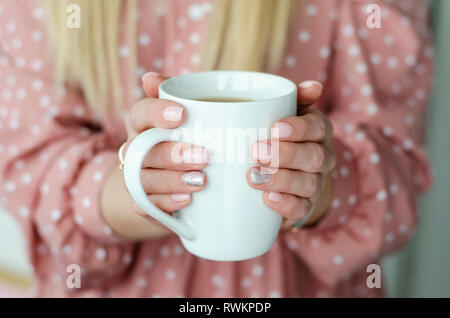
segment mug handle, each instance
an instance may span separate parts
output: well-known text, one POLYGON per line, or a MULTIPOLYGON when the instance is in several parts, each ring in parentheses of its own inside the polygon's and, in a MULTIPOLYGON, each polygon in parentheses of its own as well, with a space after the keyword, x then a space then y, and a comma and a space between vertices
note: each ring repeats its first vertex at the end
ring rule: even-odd
POLYGON ((123 172, 126 186, 131 196, 141 209, 143 209, 146 213, 166 226, 180 236, 188 240, 194 240, 195 236, 194 232, 191 226, 184 221, 171 216, 158 208, 149 200, 143 188, 141 181, 141 172, 143 161, 150 149, 161 142, 170 141, 174 130, 158 128, 154 128, 146 131, 137 136, 132 142, 127 150, 125 155, 123 172))

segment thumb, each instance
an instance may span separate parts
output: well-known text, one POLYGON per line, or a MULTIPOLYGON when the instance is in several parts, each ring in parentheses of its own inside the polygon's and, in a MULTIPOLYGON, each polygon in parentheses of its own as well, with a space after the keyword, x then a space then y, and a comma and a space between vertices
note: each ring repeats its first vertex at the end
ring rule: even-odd
POLYGON ((142 78, 142 84, 143 90, 148 97, 154 98, 158 98, 159 92, 159 88, 160 84, 168 78, 154 72, 150 72, 145 74, 142 78))
POLYGON ((323 90, 323 86, 320 82, 314 81, 304 81, 306 82, 301 82, 298 86, 298 94, 297 96, 298 100, 297 104, 304 106, 309 106, 317 102, 317 100, 321 97, 323 90))

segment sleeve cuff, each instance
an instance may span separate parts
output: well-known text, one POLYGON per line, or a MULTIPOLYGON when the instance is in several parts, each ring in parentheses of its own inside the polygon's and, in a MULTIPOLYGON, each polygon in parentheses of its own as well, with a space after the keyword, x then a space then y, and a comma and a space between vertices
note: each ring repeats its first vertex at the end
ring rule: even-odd
POLYGON ((104 151, 95 156, 85 165, 80 173, 78 180, 75 186, 70 190, 73 198, 74 214, 75 223, 89 235, 103 242, 116 244, 125 241, 114 233, 112 229, 108 226, 103 218, 101 210, 101 195, 104 183, 111 170, 116 166, 118 170, 118 163, 117 154, 112 151, 104 151))

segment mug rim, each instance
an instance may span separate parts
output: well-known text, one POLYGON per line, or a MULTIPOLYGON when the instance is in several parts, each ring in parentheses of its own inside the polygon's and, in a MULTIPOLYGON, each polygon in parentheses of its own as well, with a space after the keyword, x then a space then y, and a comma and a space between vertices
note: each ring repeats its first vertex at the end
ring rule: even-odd
POLYGON ((183 74, 176 76, 170 78, 162 82, 159 87, 159 95, 164 94, 166 98, 177 100, 185 100, 200 106, 213 105, 221 105, 225 104, 229 106, 247 104, 249 105, 257 103, 273 102, 274 101, 289 97, 298 90, 297 85, 291 80, 285 77, 278 75, 269 73, 252 71, 237 71, 229 70, 225 71, 215 70, 213 71, 208 71, 198 72, 183 74), (215 73, 240 74, 244 74, 251 75, 251 74, 264 76, 269 77, 286 82, 290 87, 289 91, 287 93, 271 98, 259 100, 236 102, 205 101, 188 98, 177 96, 167 90, 166 86, 172 82, 194 75, 200 75, 213 74, 215 73))

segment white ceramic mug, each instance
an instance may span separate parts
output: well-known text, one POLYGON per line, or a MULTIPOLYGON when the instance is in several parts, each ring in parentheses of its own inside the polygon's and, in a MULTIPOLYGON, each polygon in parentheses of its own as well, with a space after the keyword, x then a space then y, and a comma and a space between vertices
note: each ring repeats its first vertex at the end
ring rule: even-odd
POLYGON ((263 201, 263 193, 249 186, 246 179, 247 171, 256 164, 249 159, 250 147, 255 141, 270 138, 270 128, 276 120, 296 115, 297 103, 297 86, 289 80, 278 76, 264 73, 233 71, 215 71, 210 72, 187 74, 172 78, 162 83, 159 89, 159 97, 177 102, 186 108, 186 119, 180 128, 171 130, 156 128, 145 131, 133 140, 126 152, 124 167, 124 176, 127 188, 134 201, 148 214, 178 234, 185 248, 193 254, 210 260, 227 261, 236 261, 256 257, 265 253, 271 248, 278 234, 282 220, 282 216, 269 208, 263 201), (141 183, 141 169, 144 158, 152 147, 161 142, 175 140, 205 147, 210 154, 210 162, 204 170, 208 181, 205 189, 193 195, 193 200, 189 206, 178 211, 172 216, 160 210, 148 198, 141 183), (207 98, 252 100, 249 102, 220 102, 198 101, 207 98), (268 136, 255 135, 255 132, 268 131, 268 136), (242 160, 242 154, 245 154, 247 160, 242 160), (237 137, 234 142, 230 136, 237 137))

